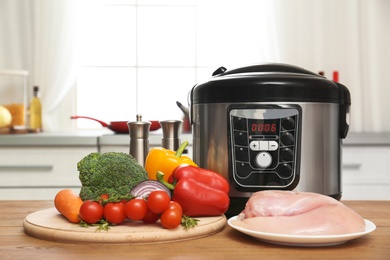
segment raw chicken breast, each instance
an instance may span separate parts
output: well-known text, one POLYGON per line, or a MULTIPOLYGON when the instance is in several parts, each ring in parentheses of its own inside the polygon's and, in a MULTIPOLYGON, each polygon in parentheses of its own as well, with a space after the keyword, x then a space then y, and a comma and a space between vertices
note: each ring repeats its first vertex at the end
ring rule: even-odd
POLYGON ((365 226, 364 219, 358 214, 340 202, 330 197, 320 194, 304 192, 286 191, 260 191, 252 195, 249 199, 244 210, 234 222, 235 225, 252 230, 262 232, 297 235, 334 235, 360 232, 365 230, 365 226))

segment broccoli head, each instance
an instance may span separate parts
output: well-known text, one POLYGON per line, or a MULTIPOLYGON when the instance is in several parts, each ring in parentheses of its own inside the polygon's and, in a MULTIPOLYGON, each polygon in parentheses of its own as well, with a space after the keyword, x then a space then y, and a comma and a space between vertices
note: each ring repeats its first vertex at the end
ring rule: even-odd
POLYGON ((77 165, 79 173, 79 178, 82 185, 79 195, 83 201, 88 200, 93 200, 104 194, 111 196, 124 196, 128 194, 134 186, 140 182, 148 179, 148 176, 144 168, 129 154, 118 152, 108 152, 102 154, 95 152, 84 157, 77 165))

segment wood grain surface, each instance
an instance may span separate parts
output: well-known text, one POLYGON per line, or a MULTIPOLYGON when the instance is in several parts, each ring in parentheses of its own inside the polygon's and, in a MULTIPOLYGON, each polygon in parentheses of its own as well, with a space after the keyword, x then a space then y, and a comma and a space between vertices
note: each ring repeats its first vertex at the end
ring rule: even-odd
POLYGON ((109 231, 97 231, 97 227, 91 227, 85 228, 77 224, 73 224, 66 219, 54 208, 48 208, 29 214, 24 220, 23 225, 26 233, 34 237, 51 241, 75 243, 118 243, 137 244, 177 242, 177 241, 193 239, 212 235, 223 229, 226 223, 226 218, 224 215, 215 217, 207 217, 197 218, 199 221, 196 227, 186 230, 180 226, 175 229, 164 229, 159 222, 151 224, 146 224, 140 221, 127 221, 122 224, 110 227, 109 231))
POLYGON ((156 259, 160 260, 169 259, 175 260, 180 259, 208 259, 212 260, 225 259, 289 259, 322 259, 329 259, 333 260, 342 259, 389 259, 390 255, 390 201, 341 201, 348 206, 359 213, 363 217, 375 223, 377 227, 375 231, 367 235, 336 246, 307 248, 276 245, 262 242, 235 230, 227 225, 219 232, 213 235, 200 238, 169 243, 139 244, 129 244, 123 243, 115 244, 89 243, 67 243, 38 239, 25 233, 23 225, 24 219, 31 213, 48 208, 53 207, 53 201, 0 201, 0 259, 84 259, 156 259))

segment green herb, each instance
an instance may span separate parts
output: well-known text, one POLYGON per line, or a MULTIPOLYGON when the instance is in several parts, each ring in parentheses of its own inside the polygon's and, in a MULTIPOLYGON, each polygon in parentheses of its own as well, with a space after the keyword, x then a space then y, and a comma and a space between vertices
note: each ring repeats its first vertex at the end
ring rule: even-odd
POLYGON ((197 219, 195 219, 185 215, 182 216, 181 226, 186 230, 189 230, 187 229, 193 228, 198 225, 199 220, 197 219))

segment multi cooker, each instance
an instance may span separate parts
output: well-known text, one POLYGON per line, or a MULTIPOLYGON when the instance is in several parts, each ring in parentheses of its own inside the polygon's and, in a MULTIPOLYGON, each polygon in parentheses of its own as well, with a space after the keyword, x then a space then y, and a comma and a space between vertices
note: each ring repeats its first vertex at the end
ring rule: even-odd
POLYGON ((242 210, 247 199, 253 192, 272 189, 314 192, 340 199, 342 194, 341 173, 341 145, 348 132, 349 127, 350 93, 346 87, 317 74, 296 66, 276 63, 277 64, 260 64, 228 70, 222 67, 215 71, 212 78, 193 87, 190 92, 190 118, 193 135, 193 159, 199 166, 213 170, 224 176, 230 184, 231 207, 227 214, 235 214, 242 210))

